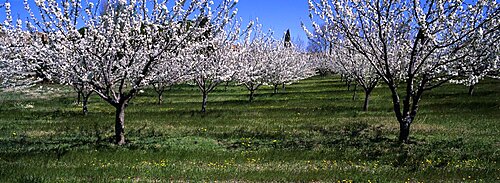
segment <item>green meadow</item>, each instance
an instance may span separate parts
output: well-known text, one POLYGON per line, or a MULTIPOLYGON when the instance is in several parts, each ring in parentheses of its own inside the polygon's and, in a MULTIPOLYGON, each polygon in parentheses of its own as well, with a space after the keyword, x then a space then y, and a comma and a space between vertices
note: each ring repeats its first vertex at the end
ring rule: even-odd
POLYGON ((7 91, 0 92, 0 182, 343 182, 500 182, 500 81, 486 79, 479 84, 474 95, 469 97, 467 86, 447 84, 424 94, 416 120, 411 129, 410 144, 398 143, 399 126, 393 113, 389 90, 383 84, 376 88, 371 96, 369 112, 362 112, 363 94, 361 87, 353 101, 353 86, 349 92, 339 77, 314 77, 288 86, 275 95, 271 87, 263 86, 257 92, 255 101, 248 103, 248 92, 244 87, 231 84, 226 88, 222 85, 209 95, 206 114, 200 113, 202 97, 197 88, 188 84, 174 86, 164 94, 164 103, 159 106, 154 90, 147 89, 131 101, 125 113, 125 121, 127 145, 119 146, 113 144, 115 109, 95 95, 90 99, 88 116, 81 115, 81 106, 75 104, 76 95, 71 88, 62 86, 43 86, 17 92, 7 91))

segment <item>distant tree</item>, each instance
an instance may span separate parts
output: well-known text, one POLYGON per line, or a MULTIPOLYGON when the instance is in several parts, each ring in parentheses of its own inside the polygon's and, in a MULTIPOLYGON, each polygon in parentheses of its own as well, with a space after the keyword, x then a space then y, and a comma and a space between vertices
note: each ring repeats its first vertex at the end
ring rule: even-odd
POLYGON ((237 50, 237 55, 236 70, 238 70, 235 75, 235 80, 245 86, 249 92, 249 100, 251 103, 254 99, 254 95, 256 91, 261 86, 265 84, 266 80, 265 80, 268 69, 268 65, 270 62, 268 59, 270 54, 272 54, 272 50, 275 42, 272 36, 272 31, 266 32, 262 32, 262 24, 255 24, 247 33, 243 43, 238 45, 237 50))
POLYGON ((284 90, 284 85, 293 83, 294 82, 314 75, 314 71, 307 62, 307 54, 299 52, 293 45, 290 47, 284 47, 283 40, 276 41, 276 42, 267 56, 266 60, 268 61, 266 74, 265 79, 267 84, 273 86, 274 90, 274 93, 278 93, 278 88, 281 84, 284 90))
POLYGON ((340 73, 345 81, 349 91, 353 82, 354 82, 353 100, 355 99, 358 85, 360 85, 363 89, 365 94, 363 107, 363 111, 368 111, 369 101, 370 96, 374 88, 377 86, 380 79, 375 69, 362 55, 358 54, 349 42, 338 42, 337 44, 333 44, 334 40, 326 34, 327 26, 322 26, 321 28, 323 32, 317 32, 310 37, 310 40, 322 40, 322 43, 329 44, 321 51, 316 53, 317 57, 323 57, 316 59, 323 61, 328 69, 331 71, 336 71, 340 73))
MULTIPOLYGON (((332 57, 332 48, 333 46, 331 41, 330 41, 322 35, 318 35, 320 34, 316 32, 314 32, 313 36, 309 36, 308 43, 306 50, 309 54, 310 53, 316 57, 316 58, 311 60, 313 66, 317 73, 321 76, 325 76, 329 73, 337 71, 331 59, 332 57)), ((321 29, 326 29, 327 27, 322 25, 321 29)))
POLYGON ((291 36, 290 31, 288 28, 284 36, 284 46, 287 48, 291 47, 292 43, 291 40, 291 36))
POLYGON ((172 86, 178 84, 187 80, 189 69, 183 65, 183 60, 176 58, 163 58, 167 60, 161 62, 157 67, 153 68, 155 75, 156 75, 151 83, 158 97, 158 104, 162 104, 163 100, 163 96, 164 92, 172 86))
MULTIPOLYGON (((292 46, 291 37, 290 31, 288 28, 284 36, 284 47, 286 48, 290 48, 292 46)), ((285 83, 282 83, 282 87, 284 91, 285 89, 285 83)), ((276 87, 275 88, 276 90, 276 87)))
POLYGON ((488 34, 484 34, 484 30, 488 30, 488 28, 493 25, 489 22, 484 24, 482 28, 475 32, 471 36, 477 38, 469 43, 469 49, 463 50, 462 51, 464 55, 461 62, 458 63, 453 70, 455 70, 458 77, 450 81, 450 82, 458 84, 462 84, 469 87, 469 95, 473 95, 476 84, 486 77, 495 75, 498 71, 500 67, 500 44, 500 31, 496 31, 488 34))
POLYGON ((306 42, 300 37, 296 36, 298 37, 293 38, 292 43, 299 52, 308 52, 306 51, 307 47, 306 42))
POLYGON ((208 94, 214 90, 219 84, 230 80, 234 73, 234 62, 236 58, 235 51, 233 48, 235 41, 239 38, 241 30, 240 29, 241 24, 235 19, 236 13, 238 11, 231 11, 235 8, 236 2, 226 1, 222 2, 221 6, 215 10, 220 17, 205 19, 206 28, 204 34, 194 38, 193 45, 193 49, 187 51, 182 53, 181 54, 185 60, 185 67, 189 68, 188 78, 194 81, 202 95, 202 101, 201 112, 205 113, 208 100, 208 94))
MULTIPOLYGON (((347 79, 355 81, 356 85, 360 85, 363 89, 365 94, 363 106, 363 111, 368 111, 369 103, 369 99, 373 90, 377 85, 380 78, 376 72, 375 68, 372 67, 369 62, 366 61, 364 57, 356 52, 350 48, 342 45, 337 45, 334 49, 332 56, 335 64, 337 65, 336 67, 340 68, 343 73, 349 78, 347 79)), ((354 93, 353 100, 356 92, 356 89, 354 89, 354 93)))
POLYGON ((307 61, 307 54, 296 48, 291 41, 290 33, 288 30, 282 39, 278 40, 273 38, 273 34, 272 30, 264 32, 261 24, 255 24, 247 33, 243 42, 237 46, 238 55, 235 69, 239 71, 235 75, 236 81, 244 85, 249 92, 249 102, 253 101, 256 90, 263 85, 271 85, 274 89, 274 93, 278 93, 278 88, 285 85, 310 76, 313 74, 307 61))

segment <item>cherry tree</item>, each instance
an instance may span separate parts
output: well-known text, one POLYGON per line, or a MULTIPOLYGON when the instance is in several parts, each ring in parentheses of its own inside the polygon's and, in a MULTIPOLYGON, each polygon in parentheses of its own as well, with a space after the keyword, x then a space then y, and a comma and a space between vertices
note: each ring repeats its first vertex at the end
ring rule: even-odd
POLYGON ((330 60, 330 56, 325 52, 309 52, 308 54, 309 62, 308 62, 315 71, 321 76, 325 76, 329 73, 333 73, 336 72, 336 68, 332 66, 332 61, 330 60))
MULTIPOLYGON (((2 50, 4 61, 4 72, 9 74, 9 80, 5 79, 5 83, 11 87, 30 86, 43 82, 49 82, 62 84, 71 83, 73 87, 78 94, 78 104, 83 96, 83 101, 82 110, 85 115, 88 112, 87 105, 88 98, 92 92, 88 85, 83 82, 76 80, 72 82, 65 81, 77 79, 78 78, 72 75, 79 73, 73 71, 69 64, 73 63, 71 59, 79 58, 79 55, 70 55, 64 47, 57 47, 49 43, 49 39, 47 34, 41 32, 37 32, 28 21, 27 30, 23 28, 23 22, 18 19, 16 27, 13 26, 10 8, 10 4, 6 2, 6 20, 2 30, 3 34, 2 39, 3 46, 6 46, 2 50), (64 68, 71 72, 63 72, 64 68)), ((29 10, 27 0, 25 4, 29 10)))
MULTIPOLYGON (((329 48, 321 52, 309 53, 314 69, 318 67, 317 63, 321 63, 322 68, 326 68, 329 70, 342 75, 342 80, 345 80, 349 91, 352 82, 355 82, 355 86, 352 99, 355 100, 358 84, 362 87, 365 93, 363 107, 363 111, 368 111, 369 102, 369 98, 373 89, 378 85, 379 77, 372 66, 367 62, 363 56, 358 54, 345 44, 330 44, 329 48)), ((311 40, 323 40, 327 42, 331 41, 321 35, 315 34, 311 40)))
POLYGON ((189 79, 194 81, 202 95, 202 101, 201 112, 205 113, 208 99, 208 94, 214 90, 220 83, 231 80, 235 72, 234 65, 235 67, 236 53, 235 42, 240 36, 240 28, 241 24, 235 18, 237 11, 235 8, 236 3, 229 1, 222 2, 217 11, 219 16, 214 18, 208 18, 204 23, 207 31, 197 37, 193 37, 193 49, 180 53, 185 60, 184 67, 190 68, 187 75, 189 79))
POLYGON ((179 58, 172 58, 164 61, 156 67, 152 69, 156 76, 153 78, 152 85, 154 89, 158 96, 158 104, 161 104, 163 101, 163 93, 172 86, 179 83, 186 81, 189 70, 182 62, 184 61, 179 58))
POLYGON ((308 59, 308 54, 297 51, 293 45, 287 46, 281 41, 274 41, 274 46, 270 52, 267 56, 266 60, 268 61, 265 79, 267 84, 274 87, 274 93, 278 93, 278 87, 281 85, 285 86, 286 85, 294 82, 314 75, 314 71, 310 64, 307 63, 308 59))
MULTIPOLYGON (((86 81, 88 74, 88 70, 81 67, 81 58, 85 57, 79 52, 73 51, 71 47, 61 46, 57 48, 47 49, 47 50, 52 52, 48 58, 55 59, 54 65, 49 69, 54 72, 51 75, 52 77, 57 79, 57 84, 70 85, 77 94, 77 99, 76 103, 80 105, 81 104, 83 114, 86 115, 88 114, 88 102, 90 97, 92 93, 94 93, 93 87, 90 83, 86 81)), ((80 31, 80 35, 83 36, 83 32, 80 31)), ((70 42, 65 44, 71 44, 70 42)), ((47 59, 45 58, 39 58, 42 59, 47 59)))
POLYGON ((262 31, 262 24, 256 24, 248 31, 246 35, 243 43, 238 45, 238 55, 235 69, 239 71, 235 75, 235 80, 245 86, 250 93, 249 96, 249 101, 252 102, 254 98, 254 94, 257 89, 261 86, 265 84, 265 78, 268 61, 268 54, 272 53, 273 43, 272 32, 270 31, 266 33, 262 31))
POLYGON ((86 115, 88 114, 88 102, 90 97, 93 92, 93 91, 90 85, 89 86, 86 82, 80 81, 76 78, 75 79, 74 77, 75 81, 71 82, 74 90, 77 94, 77 104, 81 104, 83 114, 86 115))
MULTIPOLYGON (((320 76, 325 76, 329 73, 333 73, 337 71, 333 64, 332 66, 332 61, 330 60, 330 56, 328 56, 332 54, 333 45, 332 42, 323 36, 317 34, 319 33, 315 32, 312 37, 308 37, 309 41, 307 48, 307 52, 309 53, 309 61, 313 68, 317 71, 320 76)), ((325 29, 326 27, 327 26, 323 26, 320 28, 325 29)))
MULTIPOLYGON (((153 82, 155 77, 153 69, 169 58, 179 57, 179 50, 189 50, 193 48, 192 37, 199 37, 210 28, 201 24, 206 19, 224 19, 230 10, 227 6, 219 6, 216 13, 212 10, 213 2, 201 0, 189 1, 178 0, 171 2, 155 0, 151 1, 123 0, 117 1, 118 5, 108 9, 102 14, 98 13, 98 5, 77 0, 59 3, 55 0, 41 0, 36 2, 39 16, 34 16, 35 12, 27 5, 27 9, 31 17, 31 21, 39 31, 45 32, 54 48, 64 48, 56 51, 64 50, 68 54, 77 54, 79 58, 72 59, 75 63, 62 65, 69 65, 75 72, 86 73, 82 75, 76 74, 77 80, 89 84, 94 92, 116 109, 115 128, 115 138, 117 145, 125 144, 125 110, 130 100, 136 96, 141 89, 153 82), (78 31, 83 24, 83 31, 78 31)), ((230 0, 224 0, 222 4, 235 3, 230 0)), ((63 72, 71 72, 71 69, 64 69, 63 72)), ((66 80, 70 82, 76 80, 66 80)), ((54 56, 58 54, 50 54, 54 56)))
MULTIPOLYGON (((447 82, 456 77, 456 72, 452 68, 461 62, 470 48, 470 44, 479 38, 472 36, 482 28, 481 34, 490 34, 499 31, 499 7, 495 0, 462 1, 458 0, 437 0, 415 1, 400 0, 396 1, 344 0, 339 0, 332 2, 327 0, 309 1, 310 15, 314 31, 324 35, 317 21, 330 27, 327 31, 331 38, 338 43, 347 42, 352 45, 356 52, 364 57, 373 67, 382 80, 387 84, 392 96, 394 112, 400 126, 399 141, 408 142, 411 125, 415 120, 424 91, 433 89, 447 82), (489 23, 488 27, 482 26, 489 23), (399 89, 404 90, 400 94, 399 89)), ((305 31, 311 35, 310 31, 305 31)))
POLYGON ((299 52, 292 44, 289 31, 285 35, 285 41, 275 39, 271 30, 264 32, 262 29, 262 25, 258 24, 252 27, 247 33, 243 42, 238 47, 238 61, 235 68, 239 71, 236 74, 236 80, 245 86, 250 93, 249 96, 249 102, 253 101, 255 92, 261 85, 272 85, 274 88, 274 93, 277 93, 278 86, 298 80, 302 79, 313 74, 308 63, 308 55, 299 52))
MULTIPOLYGON (((468 49, 462 51, 468 53, 462 53, 465 55, 462 61, 457 64, 453 70, 457 71, 455 74, 459 76, 449 82, 458 84, 462 84, 469 87, 469 95, 473 95, 474 89, 476 84, 489 75, 493 77, 494 74, 498 72, 499 68, 500 40, 500 32, 498 31, 488 34, 483 34, 483 28, 479 28, 481 29, 475 32, 474 32, 472 36, 478 38, 471 42, 468 49)), ((492 23, 487 23, 483 26, 487 28, 492 23)))
POLYGON ((353 79, 356 83, 356 85, 360 85, 363 89, 365 94, 363 106, 363 111, 368 111, 369 102, 369 98, 373 90, 377 85, 380 78, 371 64, 365 60, 363 56, 355 52, 347 47, 340 46, 336 46, 336 48, 334 49, 332 57, 333 63, 336 67, 341 69, 341 72, 345 73, 348 77, 353 79))
POLYGON ((11 3, 7 2, 2 5, 5 7, 6 18, 1 26, 0 35, 0 81, 1 86, 9 88, 18 88, 29 87, 41 82, 51 80, 52 75, 47 67, 49 67, 50 61, 41 59, 39 59, 38 55, 46 56, 46 45, 45 47, 46 37, 42 34, 35 34, 23 29, 23 22, 20 20, 13 20, 10 4, 11 3))
POLYGON ((232 49, 232 44, 220 42, 218 42, 223 40, 212 40, 215 47, 211 48, 208 52, 207 47, 199 48, 205 53, 195 52, 190 52, 185 55, 187 62, 191 68, 188 75, 194 82, 198 87, 202 96, 202 101, 201 112, 206 112, 206 108, 208 100, 208 94, 214 90, 218 85, 226 81, 230 81, 235 71, 233 67, 234 67, 235 53, 232 49))

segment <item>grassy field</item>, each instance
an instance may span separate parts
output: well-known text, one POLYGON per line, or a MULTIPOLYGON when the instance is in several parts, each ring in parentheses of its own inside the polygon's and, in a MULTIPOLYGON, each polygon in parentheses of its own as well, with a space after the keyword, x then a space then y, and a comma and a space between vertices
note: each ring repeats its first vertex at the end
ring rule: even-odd
POLYGON ((447 85, 424 94, 420 112, 412 128, 410 145, 397 143, 398 126, 392 110, 388 89, 383 86, 376 88, 373 94, 369 112, 361 112, 364 94, 359 90, 356 100, 352 100, 352 91, 348 91, 338 77, 315 77, 289 86, 278 94, 272 94, 272 88, 264 87, 258 91, 254 103, 249 103, 246 89, 239 86, 229 86, 225 92, 223 85, 209 96, 208 111, 205 115, 198 112, 201 108, 201 96, 195 86, 183 85, 175 86, 165 96, 165 104, 157 105, 154 91, 148 90, 133 99, 126 112, 126 135, 129 144, 122 146, 113 145, 114 109, 95 96, 91 98, 88 117, 81 115, 80 107, 74 103, 75 95, 69 88, 62 88, 58 91, 48 91, 44 88, 22 93, 0 92, 0 182, 162 182, 175 181, 188 182, 211 181, 234 182, 461 182, 500 182, 500 80, 486 80, 476 87, 475 96, 468 96, 466 87, 457 85, 447 85))

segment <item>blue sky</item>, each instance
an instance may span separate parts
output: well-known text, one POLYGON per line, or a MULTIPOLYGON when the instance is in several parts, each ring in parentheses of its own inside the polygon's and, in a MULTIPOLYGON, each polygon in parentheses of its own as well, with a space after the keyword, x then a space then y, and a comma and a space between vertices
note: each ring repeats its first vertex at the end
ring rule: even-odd
MULTIPOLYGON (((273 29, 276 38, 281 38, 286 30, 290 28, 291 32, 292 38, 300 37, 306 43, 307 38, 299 23, 303 21, 306 25, 310 24, 308 17, 308 7, 307 0, 240 0, 237 6, 238 10, 238 16, 242 18, 245 23, 258 17, 260 22, 265 29, 273 29)), ((24 19, 27 15, 24 9, 23 2, 22 0, 10 0, 11 6, 13 13, 13 18, 19 17, 24 19)), ((3 22, 5 18, 4 8, 0 9, 0 21, 3 22)), ((28 0, 32 5, 32 9, 34 9, 34 0, 28 0)), ((0 0, 2 3, 6 0, 0 0)))
POLYGON ((307 0, 239 0, 238 7, 239 10, 238 15, 245 20, 251 20, 257 17, 259 18, 259 22, 267 29, 271 28, 274 31, 277 38, 281 38, 286 30, 290 28, 292 38, 299 37, 305 42, 307 38, 299 23, 302 21, 307 25, 311 23, 308 17, 308 7, 307 0))

